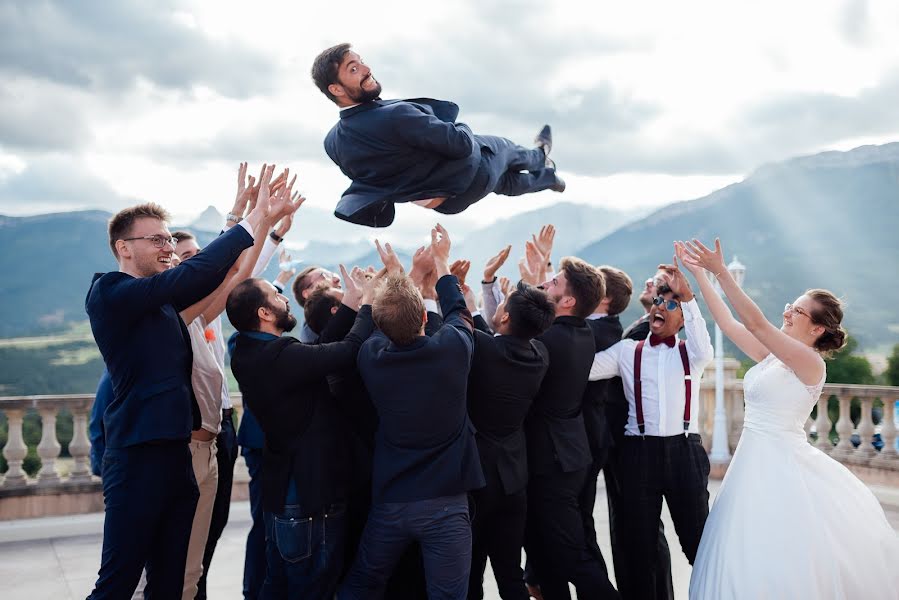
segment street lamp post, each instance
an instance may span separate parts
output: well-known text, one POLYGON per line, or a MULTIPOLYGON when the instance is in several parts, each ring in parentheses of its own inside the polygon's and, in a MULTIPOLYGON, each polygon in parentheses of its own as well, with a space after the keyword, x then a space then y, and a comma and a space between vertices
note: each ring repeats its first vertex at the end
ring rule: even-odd
MULTIPOLYGON (((713 436, 710 457, 710 461, 718 463, 728 463, 731 458, 728 439, 726 410, 724 400, 724 370, 723 339, 720 326, 715 322, 715 406, 713 436)), ((746 268, 735 256, 733 261, 726 267, 739 286, 743 284, 746 268)), ((723 294, 720 285, 713 273, 706 272, 718 295, 723 294)))

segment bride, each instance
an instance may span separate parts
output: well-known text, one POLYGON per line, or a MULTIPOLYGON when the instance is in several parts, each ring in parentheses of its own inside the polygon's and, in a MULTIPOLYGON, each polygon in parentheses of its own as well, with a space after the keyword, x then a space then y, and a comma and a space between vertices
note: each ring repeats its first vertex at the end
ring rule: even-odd
POLYGON ((808 443, 803 427, 822 390, 826 376, 823 356, 844 346, 847 332, 840 325, 843 314, 840 302, 831 292, 813 288, 785 306, 781 329, 768 322, 753 301, 743 292, 726 269, 720 243, 716 239, 714 252, 696 240, 675 243, 676 255, 694 275, 710 311, 723 332, 748 356, 758 363, 744 375, 745 418, 743 433, 705 526, 691 578, 689 593, 690 600, 805 598, 824 599, 895 598, 899 587, 899 540, 874 495, 848 469, 808 443), (704 274, 704 269, 714 274, 742 323, 736 320, 704 274))

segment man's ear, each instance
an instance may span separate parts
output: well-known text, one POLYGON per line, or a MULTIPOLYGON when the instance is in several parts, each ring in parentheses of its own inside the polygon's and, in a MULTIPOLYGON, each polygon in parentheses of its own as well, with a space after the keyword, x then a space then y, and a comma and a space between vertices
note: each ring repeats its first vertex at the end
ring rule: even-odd
POLYGON ((333 96, 338 97, 342 97, 346 95, 344 88, 342 85, 334 83, 328 85, 328 90, 333 96))
POLYGON ((274 320, 272 315, 265 306, 260 306, 257 310, 257 316, 262 323, 264 321, 269 322, 274 320))
POLYGON ((132 258, 132 254, 130 249, 127 243, 123 240, 116 240, 115 246, 117 251, 118 257, 123 258, 132 258))

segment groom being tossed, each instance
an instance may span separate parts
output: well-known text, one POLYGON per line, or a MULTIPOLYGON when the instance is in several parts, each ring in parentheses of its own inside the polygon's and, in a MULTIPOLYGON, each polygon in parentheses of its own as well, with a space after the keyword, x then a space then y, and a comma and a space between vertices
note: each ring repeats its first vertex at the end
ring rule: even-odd
POLYGON ((374 227, 387 227, 394 221, 395 203, 411 202, 444 214, 457 214, 491 193, 513 196, 549 189, 562 193, 566 184, 556 175, 555 164, 548 157, 552 144, 551 129, 546 125, 535 138, 535 148, 527 149, 501 137, 474 134, 466 124, 455 122, 460 108, 452 102, 423 98, 408 100, 380 100, 381 85, 350 44, 342 43, 319 53, 312 66, 312 77, 317 87, 340 108, 340 120, 327 134, 324 143, 327 154, 352 181, 336 207, 335 216, 349 222, 374 227))
POLYGON ((615 470, 619 484, 621 537, 627 576, 618 580, 618 589, 624 599, 652 599, 656 597, 658 527, 663 497, 668 505, 682 549, 691 564, 695 559, 708 511, 708 481, 710 466, 698 432, 699 387, 703 369, 713 360, 714 353, 707 330, 690 286, 675 261, 674 265, 660 265, 665 282, 659 286, 649 313, 650 335, 642 341, 625 339, 606 350, 596 353, 589 377, 590 381, 620 376, 628 402, 628 419, 615 470), (685 328, 686 340, 678 339, 680 329, 685 328))

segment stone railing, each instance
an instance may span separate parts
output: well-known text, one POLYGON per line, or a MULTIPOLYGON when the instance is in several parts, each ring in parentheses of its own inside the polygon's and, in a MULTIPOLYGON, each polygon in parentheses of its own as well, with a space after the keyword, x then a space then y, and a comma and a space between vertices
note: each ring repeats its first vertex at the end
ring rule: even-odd
MULTIPOLYGON (((62 396, 0 397, 0 409, 8 419, 8 441, 1 451, 9 467, 0 483, 0 519, 102 509, 99 480, 91 474, 89 461, 90 449, 87 426, 94 395, 70 395, 62 396), (42 466, 34 478, 28 477, 22 466, 28 451, 23 436, 23 419, 30 409, 38 413, 42 423, 42 435, 36 450, 42 466), (73 436, 68 449, 74 463, 67 476, 61 476, 57 464, 61 449, 56 432, 57 415, 61 409, 68 409, 73 418, 73 436), (4 507, 3 502, 15 498, 28 498, 26 506, 4 507), (52 499, 51 496, 86 495, 81 501, 52 499)), ((826 386, 819 400, 817 418, 806 422, 806 431, 827 432, 822 435, 811 436, 810 442, 857 472, 861 469, 867 475, 866 480, 899 485, 899 454, 896 450, 897 431, 894 422, 894 405, 899 396, 899 387, 832 384, 826 386), (838 397, 840 410, 835 429, 839 441, 834 445, 828 436, 833 426, 827 411, 828 398, 838 397), (861 416, 857 426, 850 420, 850 407, 854 398, 860 402, 861 416), (874 414, 875 399, 883 402, 882 419, 875 425, 874 414), (883 448, 878 451, 870 441, 879 430, 883 448), (860 442, 857 448, 851 441, 856 434, 860 442)), ((725 399, 729 443, 732 452, 738 443, 743 421, 743 400, 742 381, 735 379, 737 361, 729 360, 725 362, 725 399)), ((703 377, 699 415, 701 431, 707 450, 711 445, 714 404, 714 375, 703 377)), ((231 396, 238 412, 242 405, 239 393, 231 396)), ((238 472, 246 469, 241 465, 238 472)))

